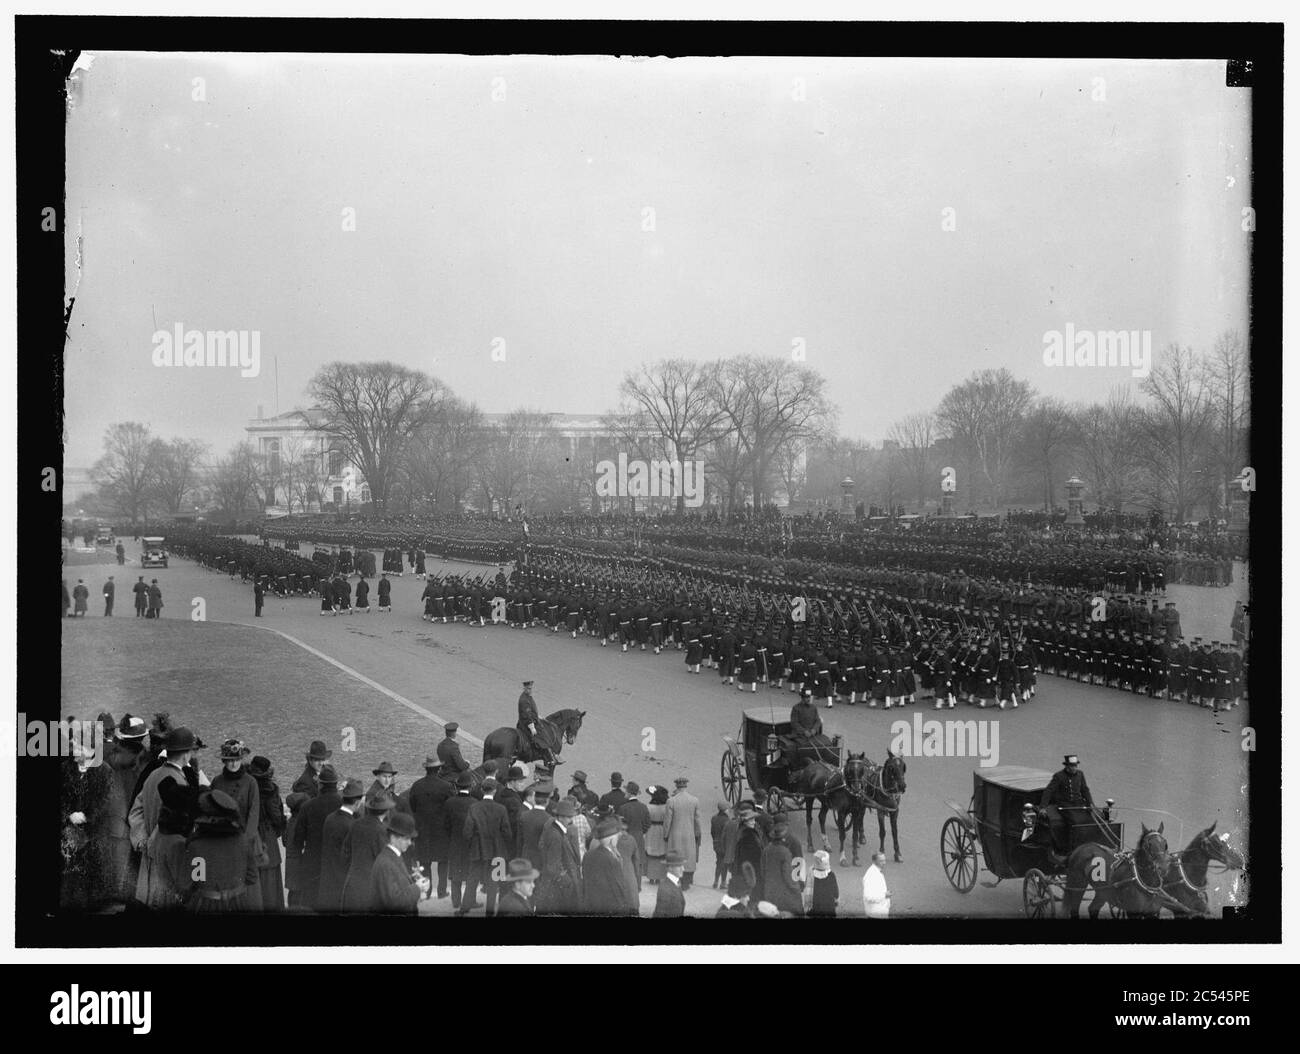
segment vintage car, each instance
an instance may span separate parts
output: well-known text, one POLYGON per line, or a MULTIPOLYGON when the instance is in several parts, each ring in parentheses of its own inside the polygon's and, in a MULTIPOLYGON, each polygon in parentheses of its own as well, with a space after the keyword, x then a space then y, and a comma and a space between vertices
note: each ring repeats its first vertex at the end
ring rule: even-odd
POLYGON ((141 568, 159 567, 168 568, 168 554, 164 546, 165 539, 160 536, 147 536, 142 539, 142 545, 141 568))

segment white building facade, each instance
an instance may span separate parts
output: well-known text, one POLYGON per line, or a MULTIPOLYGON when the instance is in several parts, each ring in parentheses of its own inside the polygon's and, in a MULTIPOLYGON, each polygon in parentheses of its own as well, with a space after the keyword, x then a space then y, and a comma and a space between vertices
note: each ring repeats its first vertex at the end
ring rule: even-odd
POLYGON ((370 489, 359 469, 348 460, 337 439, 323 430, 324 411, 318 407, 291 411, 271 417, 260 416, 244 426, 249 439, 266 467, 266 515, 284 515, 292 513, 347 510, 371 502, 370 489))

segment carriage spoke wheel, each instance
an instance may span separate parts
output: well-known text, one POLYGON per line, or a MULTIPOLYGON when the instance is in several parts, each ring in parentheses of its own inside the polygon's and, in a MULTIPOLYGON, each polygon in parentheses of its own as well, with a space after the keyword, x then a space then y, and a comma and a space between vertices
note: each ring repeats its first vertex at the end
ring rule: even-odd
POLYGON ((733 754, 729 751, 723 754, 721 764, 721 785, 726 799, 733 807, 741 801, 743 778, 733 754))
POLYGON ((1023 893, 1025 913, 1030 919, 1053 918, 1056 914, 1056 897, 1051 884, 1043 872, 1037 869, 1029 869, 1024 878, 1023 893))
POLYGON ((941 828, 941 857, 945 873, 951 885, 961 893, 970 892, 975 886, 978 868, 977 848, 974 835, 958 817, 950 817, 941 828))

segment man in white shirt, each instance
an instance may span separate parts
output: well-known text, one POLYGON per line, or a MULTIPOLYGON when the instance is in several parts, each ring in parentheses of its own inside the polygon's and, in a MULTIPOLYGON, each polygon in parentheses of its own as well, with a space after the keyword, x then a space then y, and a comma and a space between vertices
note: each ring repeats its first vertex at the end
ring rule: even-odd
POLYGON ((865 873, 863 881, 863 899, 866 918, 888 918, 890 908, 890 897, 884 874, 885 855, 879 851, 872 855, 872 863, 865 873))

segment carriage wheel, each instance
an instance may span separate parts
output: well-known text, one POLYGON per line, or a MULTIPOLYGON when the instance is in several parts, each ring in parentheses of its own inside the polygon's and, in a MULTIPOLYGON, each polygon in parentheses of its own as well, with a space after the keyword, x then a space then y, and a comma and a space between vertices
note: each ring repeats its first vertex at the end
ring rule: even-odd
POLYGON ((726 800, 733 806, 737 805, 741 799, 743 786, 743 776, 731 751, 723 753, 721 764, 721 784, 726 800))
POLYGON ((950 817, 941 828, 941 857, 945 873, 951 885, 961 893, 968 893, 975 887, 978 869, 978 851, 974 835, 958 817, 950 817))
POLYGON ((1030 869, 1024 877, 1023 896, 1026 916, 1032 919, 1053 918, 1056 914, 1056 896, 1051 884, 1043 872, 1037 869, 1030 869))

